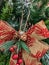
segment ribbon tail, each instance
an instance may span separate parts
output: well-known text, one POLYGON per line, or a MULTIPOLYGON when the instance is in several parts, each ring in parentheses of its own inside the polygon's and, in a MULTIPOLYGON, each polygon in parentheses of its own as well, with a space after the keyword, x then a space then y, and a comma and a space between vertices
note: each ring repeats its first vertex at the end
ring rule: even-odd
POLYGON ((31 56, 37 58, 38 59, 42 57, 47 51, 48 49, 49 51, 49 45, 46 43, 42 41, 40 41, 34 38, 32 38, 29 36, 27 40, 27 44, 31 52, 31 56))
POLYGON ((24 60, 25 64, 26 65, 42 65, 37 59, 29 55, 27 52, 23 51, 22 56, 24 60))

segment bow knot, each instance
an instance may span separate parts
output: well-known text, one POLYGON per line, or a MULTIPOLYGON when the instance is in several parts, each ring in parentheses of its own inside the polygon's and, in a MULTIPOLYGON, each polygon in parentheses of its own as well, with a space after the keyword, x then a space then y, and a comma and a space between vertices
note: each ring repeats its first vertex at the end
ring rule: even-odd
POLYGON ((25 41, 27 40, 27 36, 25 32, 23 31, 18 31, 17 33, 16 31, 14 38, 17 38, 22 40, 25 41))

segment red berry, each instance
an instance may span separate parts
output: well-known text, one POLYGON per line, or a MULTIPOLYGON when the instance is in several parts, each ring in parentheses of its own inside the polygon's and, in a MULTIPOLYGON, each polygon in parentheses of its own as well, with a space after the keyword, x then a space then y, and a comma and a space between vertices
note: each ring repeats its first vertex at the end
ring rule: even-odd
POLYGON ((10 49, 11 52, 14 52, 14 48, 12 46, 10 49))
POLYGON ((18 63, 15 65, 20 65, 18 63))
POLYGON ((14 54, 12 57, 14 61, 15 60, 18 58, 18 54, 14 54))
POLYGON ((20 65, 23 61, 22 59, 19 59, 19 60, 20 65))

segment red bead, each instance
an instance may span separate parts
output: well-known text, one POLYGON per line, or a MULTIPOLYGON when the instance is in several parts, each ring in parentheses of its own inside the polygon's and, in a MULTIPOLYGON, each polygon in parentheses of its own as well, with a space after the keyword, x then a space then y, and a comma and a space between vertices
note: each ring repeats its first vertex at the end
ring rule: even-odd
POLYGON ((23 62, 22 58, 21 60, 20 58, 18 62, 21 64, 23 62))
POLYGON ((14 52, 14 48, 12 46, 10 49, 11 52, 14 52))
POLYGON ((18 54, 14 54, 12 57, 14 61, 15 60, 18 58, 18 54))

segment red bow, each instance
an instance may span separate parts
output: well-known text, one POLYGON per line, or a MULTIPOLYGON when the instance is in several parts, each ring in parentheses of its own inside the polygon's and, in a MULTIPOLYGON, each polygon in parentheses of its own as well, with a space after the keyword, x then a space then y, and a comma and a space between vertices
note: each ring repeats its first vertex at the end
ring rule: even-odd
MULTIPOLYGON (((43 44, 46 43, 40 40, 44 39, 49 38, 49 32, 45 25, 43 20, 33 26, 30 27, 27 32, 21 34, 20 30, 19 32, 12 28, 7 22, 0 20, 0 44, 1 46, 4 42, 14 39, 16 37, 17 39, 17 37, 23 40, 24 41, 25 41, 29 48, 31 52, 30 54, 27 53, 23 51, 22 54, 22 56, 25 62, 25 65, 40 65, 42 64, 38 61, 36 60, 40 58, 46 53, 46 52, 49 48, 49 46, 47 44, 43 44), (28 61, 27 62, 27 60, 28 60, 28 61), (36 59, 36 58, 37 58, 37 59, 36 59)), ((13 53, 11 56, 10 63, 10 65, 16 65, 16 60, 13 60, 12 57, 13 53)), ((23 65, 22 63, 21 65, 23 65)))

